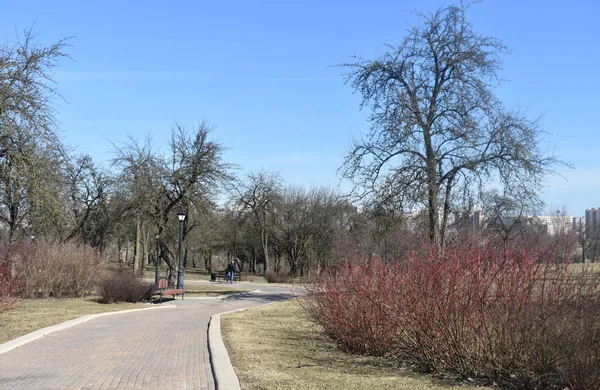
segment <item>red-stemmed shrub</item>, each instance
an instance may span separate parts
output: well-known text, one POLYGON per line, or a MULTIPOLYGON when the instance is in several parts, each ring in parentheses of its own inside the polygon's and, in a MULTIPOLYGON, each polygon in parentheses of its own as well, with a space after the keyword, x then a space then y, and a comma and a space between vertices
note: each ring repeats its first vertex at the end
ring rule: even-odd
POLYGON ((522 388, 552 388, 593 389, 600 381, 600 327, 599 276, 585 270, 577 275, 570 272, 568 262, 557 262, 556 248, 559 243, 531 240, 527 242, 499 243, 492 239, 477 238, 451 243, 441 254, 435 246, 424 243, 412 250, 404 260, 386 263, 378 259, 347 261, 324 272, 304 304, 312 318, 323 327, 327 334, 350 352, 374 354, 400 353, 404 356, 409 355, 426 370, 454 372, 464 377, 479 377, 522 388))
POLYGON ((304 303, 310 314, 318 323, 322 325, 326 334, 336 341, 348 352, 376 355, 382 355, 390 353, 397 349, 397 326, 390 318, 388 313, 390 309, 396 305, 398 297, 394 288, 396 278, 389 266, 381 261, 366 261, 345 262, 330 268, 321 276, 309 297, 304 303))

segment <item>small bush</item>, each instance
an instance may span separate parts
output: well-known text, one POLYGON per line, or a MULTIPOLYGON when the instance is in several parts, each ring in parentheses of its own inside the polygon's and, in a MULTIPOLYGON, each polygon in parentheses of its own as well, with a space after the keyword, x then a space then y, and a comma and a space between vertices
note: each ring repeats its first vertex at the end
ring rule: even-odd
POLYGON ((271 271, 267 271, 264 276, 267 282, 270 283, 289 283, 291 277, 287 274, 279 274, 271 271))
POLYGON ((131 269, 127 269, 119 272, 114 272, 102 280, 99 285, 100 302, 105 303, 132 302, 139 302, 148 299, 148 293, 152 285, 132 273, 131 269))

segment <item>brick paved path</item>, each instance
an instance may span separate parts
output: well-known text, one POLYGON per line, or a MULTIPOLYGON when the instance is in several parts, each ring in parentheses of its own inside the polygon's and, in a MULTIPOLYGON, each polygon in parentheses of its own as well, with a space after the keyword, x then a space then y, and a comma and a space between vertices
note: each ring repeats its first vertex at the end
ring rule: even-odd
POLYGON ((71 328, 59 331, 0 355, 0 389, 214 389, 207 345, 207 327, 209 319, 213 314, 285 299, 291 296, 289 290, 264 288, 270 292, 231 297, 221 300, 207 300, 189 299, 175 302, 176 308, 143 311, 97 318, 71 328))

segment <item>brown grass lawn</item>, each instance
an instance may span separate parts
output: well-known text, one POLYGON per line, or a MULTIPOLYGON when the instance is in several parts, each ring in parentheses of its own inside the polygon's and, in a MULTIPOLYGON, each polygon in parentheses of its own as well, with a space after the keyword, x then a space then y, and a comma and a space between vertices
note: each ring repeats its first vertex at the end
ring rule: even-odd
POLYGON ((399 390, 448 389, 485 389, 480 387, 465 386, 459 383, 446 381, 398 367, 394 361, 381 358, 367 357, 347 354, 338 349, 336 345, 324 338, 317 327, 307 320, 301 308, 295 300, 222 316, 222 332, 224 340, 243 389, 253 390, 264 389, 395 389, 399 390))
POLYGON ((574 274, 578 274, 582 272, 584 269, 589 273, 600 273, 600 263, 574 263, 569 265, 569 271, 573 272, 574 274))
POLYGON ((247 292, 251 290, 229 288, 227 284, 221 285, 210 285, 204 284, 200 285, 196 284, 189 284, 185 286, 186 297, 187 295, 196 296, 215 296, 229 294, 247 292))
POLYGON ((0 344, 34 331, 49 326, 54 325, 89 314, 130 309, 151 307, 147 304, 120 303, 118 304, 101 304, 96 301, 97 297, 86 297, 88 298, 66 299, 55 299, 51 298, 47 299, 27 300, 23 302, 17 307, 5 312, 0 313, 0 344))

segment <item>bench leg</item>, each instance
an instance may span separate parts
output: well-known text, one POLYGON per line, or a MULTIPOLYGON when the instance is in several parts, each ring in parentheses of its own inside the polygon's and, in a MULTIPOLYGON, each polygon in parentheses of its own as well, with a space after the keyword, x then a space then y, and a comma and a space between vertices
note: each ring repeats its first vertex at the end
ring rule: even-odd
POLYGON ((160 296, 160 304, 162 304, 162 300, 163 296, 162 290, 161 289, 160 296))

